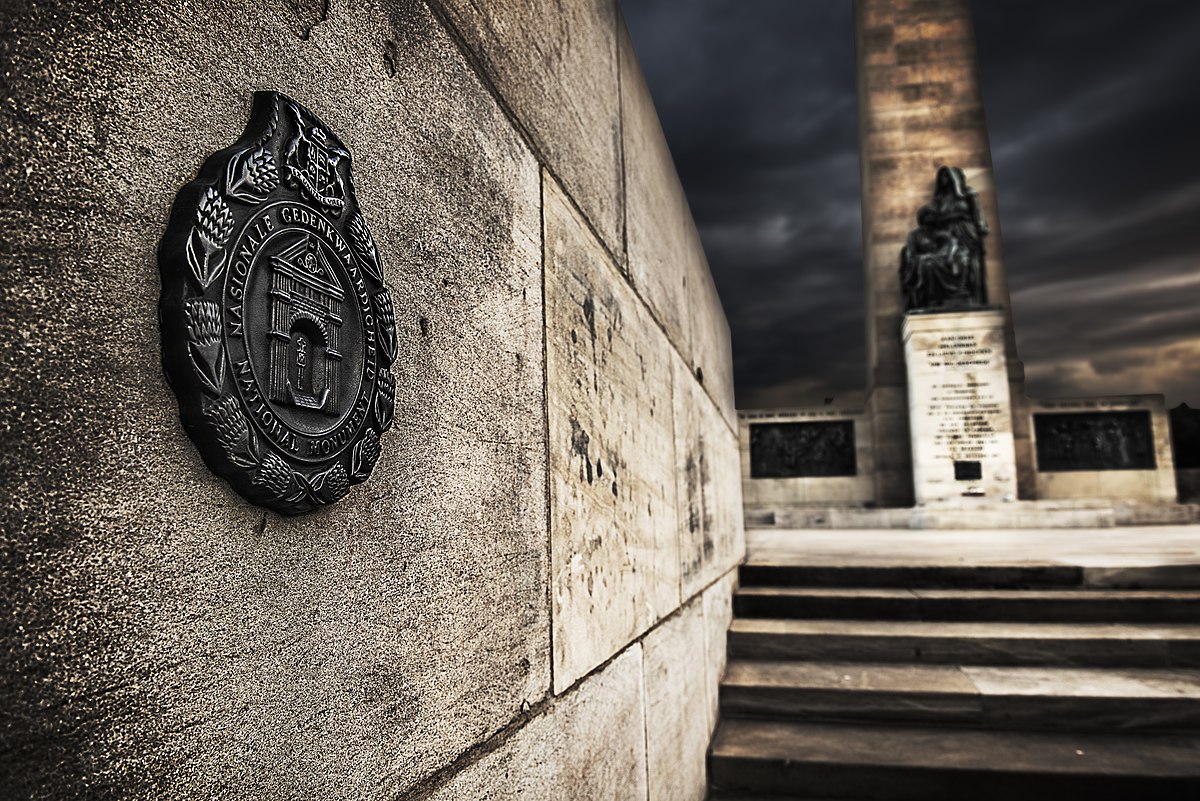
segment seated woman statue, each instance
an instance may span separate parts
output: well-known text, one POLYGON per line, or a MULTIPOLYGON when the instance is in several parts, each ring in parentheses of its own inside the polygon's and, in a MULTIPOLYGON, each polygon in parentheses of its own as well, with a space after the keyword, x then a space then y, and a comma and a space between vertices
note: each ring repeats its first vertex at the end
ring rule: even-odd
POLYGON ((917 216, 919 227, 910 233, 901 254, 901 286, 906 298, 906 310, 945 308, 964 308, 985 305, 987 301, 983 239, 988 232, 980 210, 977 193, 967 186, 961 169, 942 166, 938 171, 933 201, 920 209, 917 216))

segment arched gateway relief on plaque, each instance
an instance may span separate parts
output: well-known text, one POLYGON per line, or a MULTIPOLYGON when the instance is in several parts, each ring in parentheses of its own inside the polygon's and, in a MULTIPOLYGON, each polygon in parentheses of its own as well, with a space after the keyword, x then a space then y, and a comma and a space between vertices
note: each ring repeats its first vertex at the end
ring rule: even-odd
POLYGON ((338 500, 369 476, 380 452, 380 437, 392 424, 395 382, 390 370, 397 348, 393 309, 373 240, 358 207, 353 188, 350 154, 334 134, 307 109, 278 92, 256 92, 250 124, 237 144, 208 158, 196 179, 180 191, 158 253, 163 285, 160 309, 165 371, 178 397, 184 426, 211 468, 253 502, 286 514, 302 513, 338 500))

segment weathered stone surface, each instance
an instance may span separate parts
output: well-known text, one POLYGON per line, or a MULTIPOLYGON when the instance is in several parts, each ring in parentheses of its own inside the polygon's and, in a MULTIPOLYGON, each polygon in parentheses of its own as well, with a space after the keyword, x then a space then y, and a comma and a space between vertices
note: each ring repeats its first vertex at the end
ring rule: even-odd
POLYGON ((741 468, 736 451, 736 436, 726 427, 724 419, 678 357, 674 357, 675 473, 679 506, 679 543, 681 563, 681 598, 690 598, 740 561, 744 553, 744 535, 742 515, 741 468))
POLYGON ((449 16, 571 196, 575 199, 612 253, 623 255, 624 227, 616 4, 607 0, 584 0, 565 4, 551 0, 505 0, 483 3, 472 0, 435 0, 449 16))
POLYGON ((730 427, 736 426, 730 336, 726 318, 714 285, 701 242, 627 30, 621 27, 621 76, 628 257, 628 270, 635 287, 686 361, 694 378, 699 381, 717 404, 730 427))
POLYGON ((711 585, 704 593, 705 641, 706 661, 708 672, 707 685, 709 714, 707 731, 711 734, 717 723, 719 715, 719 684, 726 671, 728 633, 733 615, 732 598, 737 582, 736 568, 711 585))
MULTIPOLYGON (((557 700, 552 709, 529 723, 504 744, 464 770, 430 796, 428 801, 558 801, 567 797, 600 801, 636 801, 647 798, 647 769, 643 712, 642 645, 634 644, 606 667, 557 700)), ((703 771, 703 748, 699 756, 690 756, 703 771)))
POLYGON ((11 205, 3 214, 1 330, 10 345, 0 356, 4 413, 3 609, 4 764, 0 781, 12 795, 25 797, 340 798, 392 796, 502 726, 547 692, 549 680, 538 166, 449 37, 422 5, 333 4, 326 19, 309 27, 284 4, 263 5, 251 16, 231 2, 191 6, 184 16, 171 4, 142 2, 118 16, 83 4, 31 7, 1 22, 7 66, 2 111, 8 134, 0 184, 11 205), (311 108, 343 138, 354 155, 359 199, 379 245, 395 300, 400 341, 396 420, 372 479, 333 507, 289 521, 248 505, 206 469, 180 426, 174 401, 162 378, 156 308, 159 289, 155 252, 172 198, 208 153, 236 140, 246 121, 252 89, 279 88, 311 108))
POLYGON ((635 287, 681 353, 690 353, 690 317, 688 301, 688 284, 695 260, 702 257, 702 250, 687 212, 687 200, 674 167, 672 157, 626 27, 619 24, 624 156, 627 174, 625 191, 627 224, 628 270, 635 287))
POLYGON ((902 720, 924 724, 950 724, 1029 729, 1180 728, 1200 728, 1200 673, 1185 670, 1040 668, 799 662, 733 662, 722 686, 722 708, 730 715, 766 717, 803 717, 846 720, 902 720))
POLYGON ((732 366, 732 351, 730 329, 706 260, 701 262, 688 284, 688 303, 691 310, 691 366, 693 374, 716 404, 730 429, 736 431, 737 423, 732 366))
POLYGON ((799 659, 841 661, 887 662, 917 661, 938 663, 1010 665, 1160 667, 1193 665, 1188 653, 1200 653, 1200 626, 1189 624, 1137 624, 987 623, 736 619, 730 630, 730 652, 732 656, 765 659, 799 659))
POLYGON ((661 390, 671 382, 671 347, 646 310, 553 181, 546 176, 544 198, 546 266, 545 282, 554 622, 554 688, 559 693, 680 605, 673 411, 670 396, 661 390))
POLYGON ((790 662, 738 662, 733 663, 722 686, 722 709, 730 715, 765 717, 800 717, 847 720, 861 719, 954 722, 978 722, 982 716, 978 691, 957 666, 881 665, 854 663, 790 662))
POLYGON ((709 667, 705 658, 697 658, 696 647, 706 636, 703 598, 698 597, 648 634, 643 642, 645 679, 648 785, 650 801, 703 801, 706 794, 705 752, 709 742, 709 667))
POLYGON ((1200 771, 1195 758, 1200 736, 981 731, 911 726, 847 726, 828 724, 730 720, 723 722, 712 747, 712 780, 719 789, 771 795, 792 792, 799 786, 814 797, 884 797, 903 787, 901 798, 947 800, 968 797, 993 801, 1016 797, 1038 801, 1063 798, 1191 797, 1200 786, 1200 771))

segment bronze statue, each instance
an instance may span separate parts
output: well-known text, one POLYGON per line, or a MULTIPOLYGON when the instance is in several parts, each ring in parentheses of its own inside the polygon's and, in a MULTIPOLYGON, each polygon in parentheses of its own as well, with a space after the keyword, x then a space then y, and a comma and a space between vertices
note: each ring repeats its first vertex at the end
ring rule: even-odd
POLYGON ((920 227, 911 232, 901 253, 901 285, 906 297, 906 310, 957 309, 984 306, 987 302, 984 238, 989 231, 980 210, 978 194, 967 185, 961 169, 943 166, 938 170, 933 201, 919 210, 917 217, 920 227))

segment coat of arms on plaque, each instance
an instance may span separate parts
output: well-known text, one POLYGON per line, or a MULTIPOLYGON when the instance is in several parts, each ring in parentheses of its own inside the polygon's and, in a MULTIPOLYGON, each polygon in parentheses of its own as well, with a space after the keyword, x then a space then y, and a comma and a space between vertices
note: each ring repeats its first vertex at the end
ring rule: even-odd
POLYGON ((367 480, 380 453, 380 437, 392 424, 395 382, 390 369, 398 353, 394 316, 378 253, 354 196, 350 152, 314 114, 281 93, 256 92, 250 123, 236 144, 209 157, 196 178, 179 192, 158 254, 163 286, 160 309, 165 371, 178 397, 183 425, 209 465, 247 499, 285 514, 302 513, 343 498, 354 484, 367 480))

